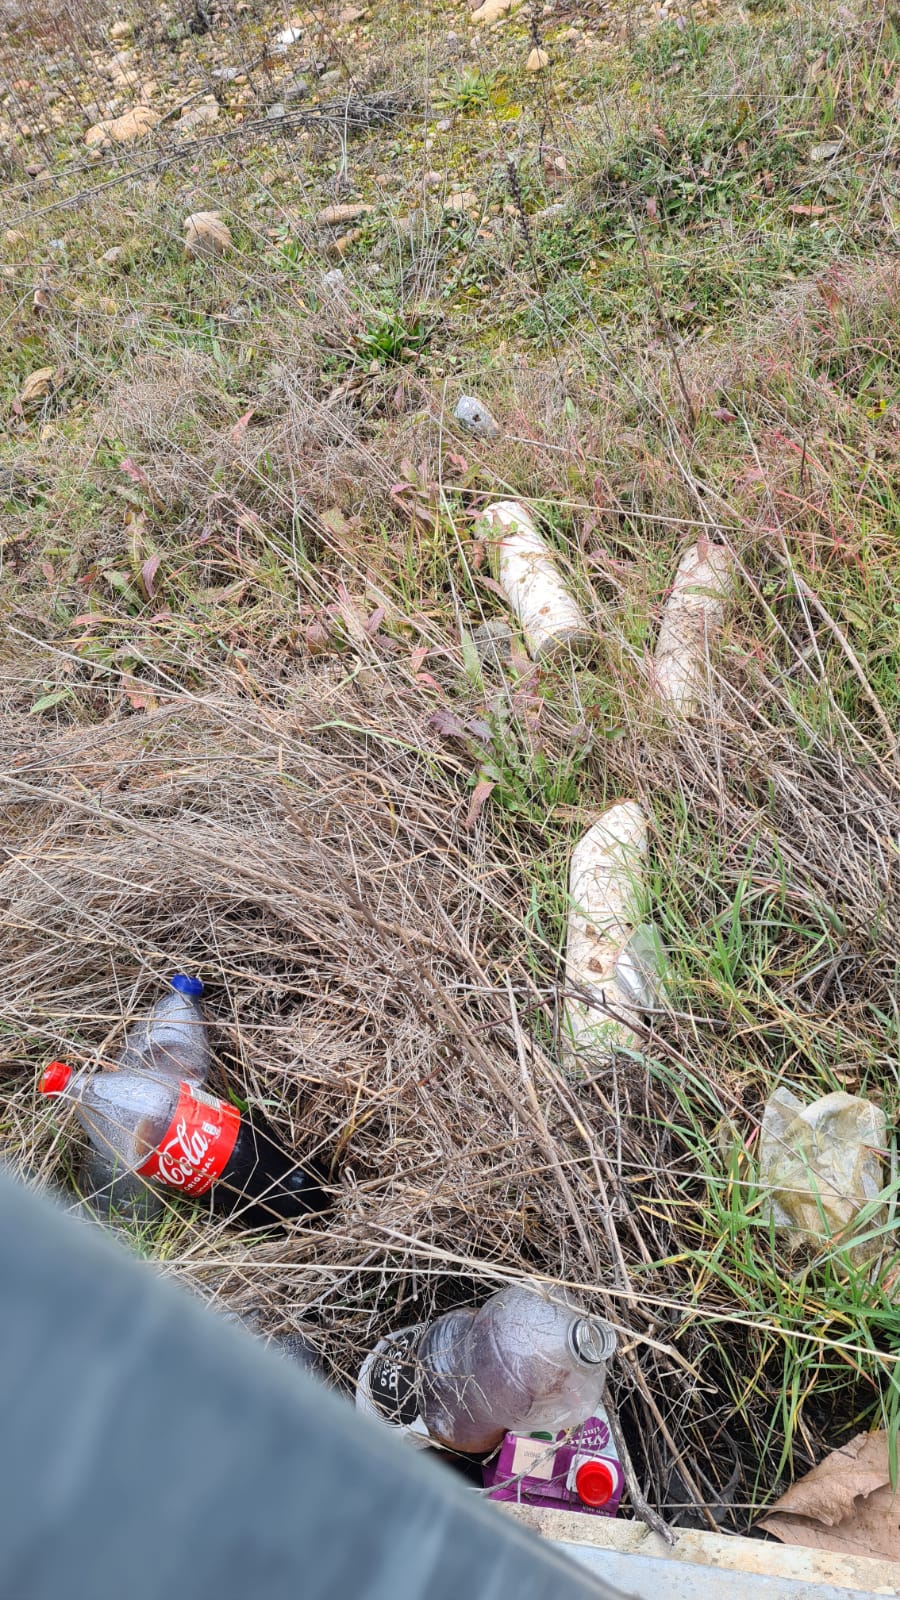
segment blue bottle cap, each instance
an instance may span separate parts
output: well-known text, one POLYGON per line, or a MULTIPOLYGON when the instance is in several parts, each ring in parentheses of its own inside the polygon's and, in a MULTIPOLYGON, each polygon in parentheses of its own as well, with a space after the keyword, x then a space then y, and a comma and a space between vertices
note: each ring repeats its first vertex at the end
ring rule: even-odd
POLYGON ((195 997, 203 994, 204 990, 203 981, 197 978, 178 973, 171 977, 170 982, 171 987, 182 994, 195 997))

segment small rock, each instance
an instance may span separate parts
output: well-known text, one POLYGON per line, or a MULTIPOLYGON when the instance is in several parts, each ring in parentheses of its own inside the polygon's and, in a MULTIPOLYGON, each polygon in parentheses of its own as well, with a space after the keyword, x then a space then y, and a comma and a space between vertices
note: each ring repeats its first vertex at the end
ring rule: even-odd
POLYGON ((511 9, 514 0, 484 0, 472 13, 472 20, 484 24, 494 22, 505 16, 511 9))
POLYGON ((445 211, 460 214, 478 205, 478 196, 472 191, 467 190, 447 196, 444 202, 445 211))
POLYGON ((322 287, 329 294, 335 296, 342 294, 346 286, 346 279, 345 274, 341 268, 333 268, 323 274, 322 280, 322 287))
POLYGON ((284 49, 296 44, 302 37, 302 29, 298 26, 289 26, 281 31, 276 37, 276 44, 280 46, 284 49))
POLYGON ((115 43, 130 39, 133 34, 133 27, 132 23, 126 20, 122 20, 115 23, 110 30, 110 40, 115 43))
POLYGON ((266 118, 269 120, 279 120, 285 117, 285 105, 281 102, 276 102, 268 107, 266 111, 266 118))
POLYGON ((160 122, 159 115, 148 106, 138 105, 120 116, 97 123, 87 131, 84 141, 89 148, 100 147, 112 143, 129 143, 145 136, 160 122))
POLYGON ((103 263, 112 266, 117 265, 121 260, 125 253, 123 247, 117 246, 109 249, 102 254, 99 259, 103 263))
POLYGON ((219 81, 228 83, 237 81, 246 76, 240 68, 234 66, 218 68, 213 70, 212 76, 219 81))
POLYGON ((550 58, 546 50, 542 48, 536 47, 531 50, 526 62, 526 70, 530 72, 539 72, 545 70, 549 65, 550 58))
POLYGON ((286 101, 305 99, 310 94, 310 83, 308 78, 299 74, 284 90, 284 97, 286 101))
POLYGON ((342 225, 356 220, 374 211, 374 206, 366 203, 347 203, 333 205, 325 208, 317 215, 316 222, 320 226, 342 225))
POLYGON ((232 246, 232 239, 229 229, 218 212, 199 212, 186 217, 183 225, 185 236, 185 253, 191 258, 207 258, 219 256, 232 246))
POLYGON ((454 412, 454 418, 471 432, 483 438, 497 438, 502 430, 488 408, 472 396, 462 396, 458 402, 454 412))
POLYGON ((337 68, 324 72, 319 79, 318 88, 325 90, 332 89, 339 85, 344 79, 344 73, 342 69, 337 68))
POLYGON ((491 665, 500 668, 511 660, 513 632, 510 626, 501 619, 489 619, 475 628, 472 638, 481 664, 491 665))
POLYGON ((207 98, 195 106, 184 108, 177 124, 177 131, 182 132, 191 132, 212 125, 218 120, 220 113, 220 107, 214 98, 207 98))
POLYGON ((361 19, 365 14, 365 8, 350 5, 343 7, 338 16, 338 22, 345 25, 349 25, 361 19))

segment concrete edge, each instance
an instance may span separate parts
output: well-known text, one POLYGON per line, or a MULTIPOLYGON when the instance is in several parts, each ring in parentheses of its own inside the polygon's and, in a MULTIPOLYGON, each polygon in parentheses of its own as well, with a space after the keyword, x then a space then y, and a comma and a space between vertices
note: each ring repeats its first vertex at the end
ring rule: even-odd
POLYGON ((520 1521, 549 1540, 624 1553, 800 1582, 826 1584, 872 1596, 900 1596, 900 1563, 878 1557, 858 1557, 820 1549, 691 1530, 678 1531, 674 1548, 638 1522, 499 1502, 520 1521))

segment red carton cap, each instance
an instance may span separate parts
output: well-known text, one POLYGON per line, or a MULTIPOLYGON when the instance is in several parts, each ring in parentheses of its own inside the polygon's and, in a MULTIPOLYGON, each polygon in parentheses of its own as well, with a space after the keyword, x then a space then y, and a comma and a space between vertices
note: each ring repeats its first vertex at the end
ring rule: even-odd
POLYGON ((55 1060, 48 1064, 39 1082, 38 1088, 40 1093, 48 1095, 59 1095, 64 1093, 73 1074, 73 1069, 63 1061, 55 1060))
POLYGON ((597 1460, 590 1460, 582 1463, 576 1471, 575 1480, 576 1491, 583 1504, 593 1508, 600 1508, 608 1503, 612 1496, 615 1486, 612 1472, 604 1462, 597 1460))

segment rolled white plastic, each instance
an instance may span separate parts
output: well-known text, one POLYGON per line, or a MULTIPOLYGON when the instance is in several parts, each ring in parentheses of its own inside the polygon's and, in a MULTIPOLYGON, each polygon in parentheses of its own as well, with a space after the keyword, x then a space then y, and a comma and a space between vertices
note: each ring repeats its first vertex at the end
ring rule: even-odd
POLYGON ((707 678, 710 647, 723 624, 733 584, 733 564, 731 555, 725 547, 705 542, 689 548, 680 560, 672 590, 664 610, 655 654, 653 676, 657 694, 675 714, 688 718, 698 710, 707 678))
POLYGON ((564 1010, 563 1049, 567 1065, 578 1072, 611 1056, 617 1048, 634 1049, 640 1043, 630 1024, 638 1022, 642 1011, 635 1005, 634 986, 629 984, 627 966, 618 966, 643 916, 648 845, 647 822, 641 806, 633 800, 613 805, 595 822, 574 848, 570 861, 569 904, 565 978, 567 997, 564 1010))
POLYGON ((526 508, 518 501, 499 501, 488 506, 482 516, 495 541, 492 556, 496 577, 508 603, 520 622, 529 653, 534 660, 546 659, 559 652, 584 649, 593 637, 587 619, 559 574, 552 551, 543 538, 526 508))

